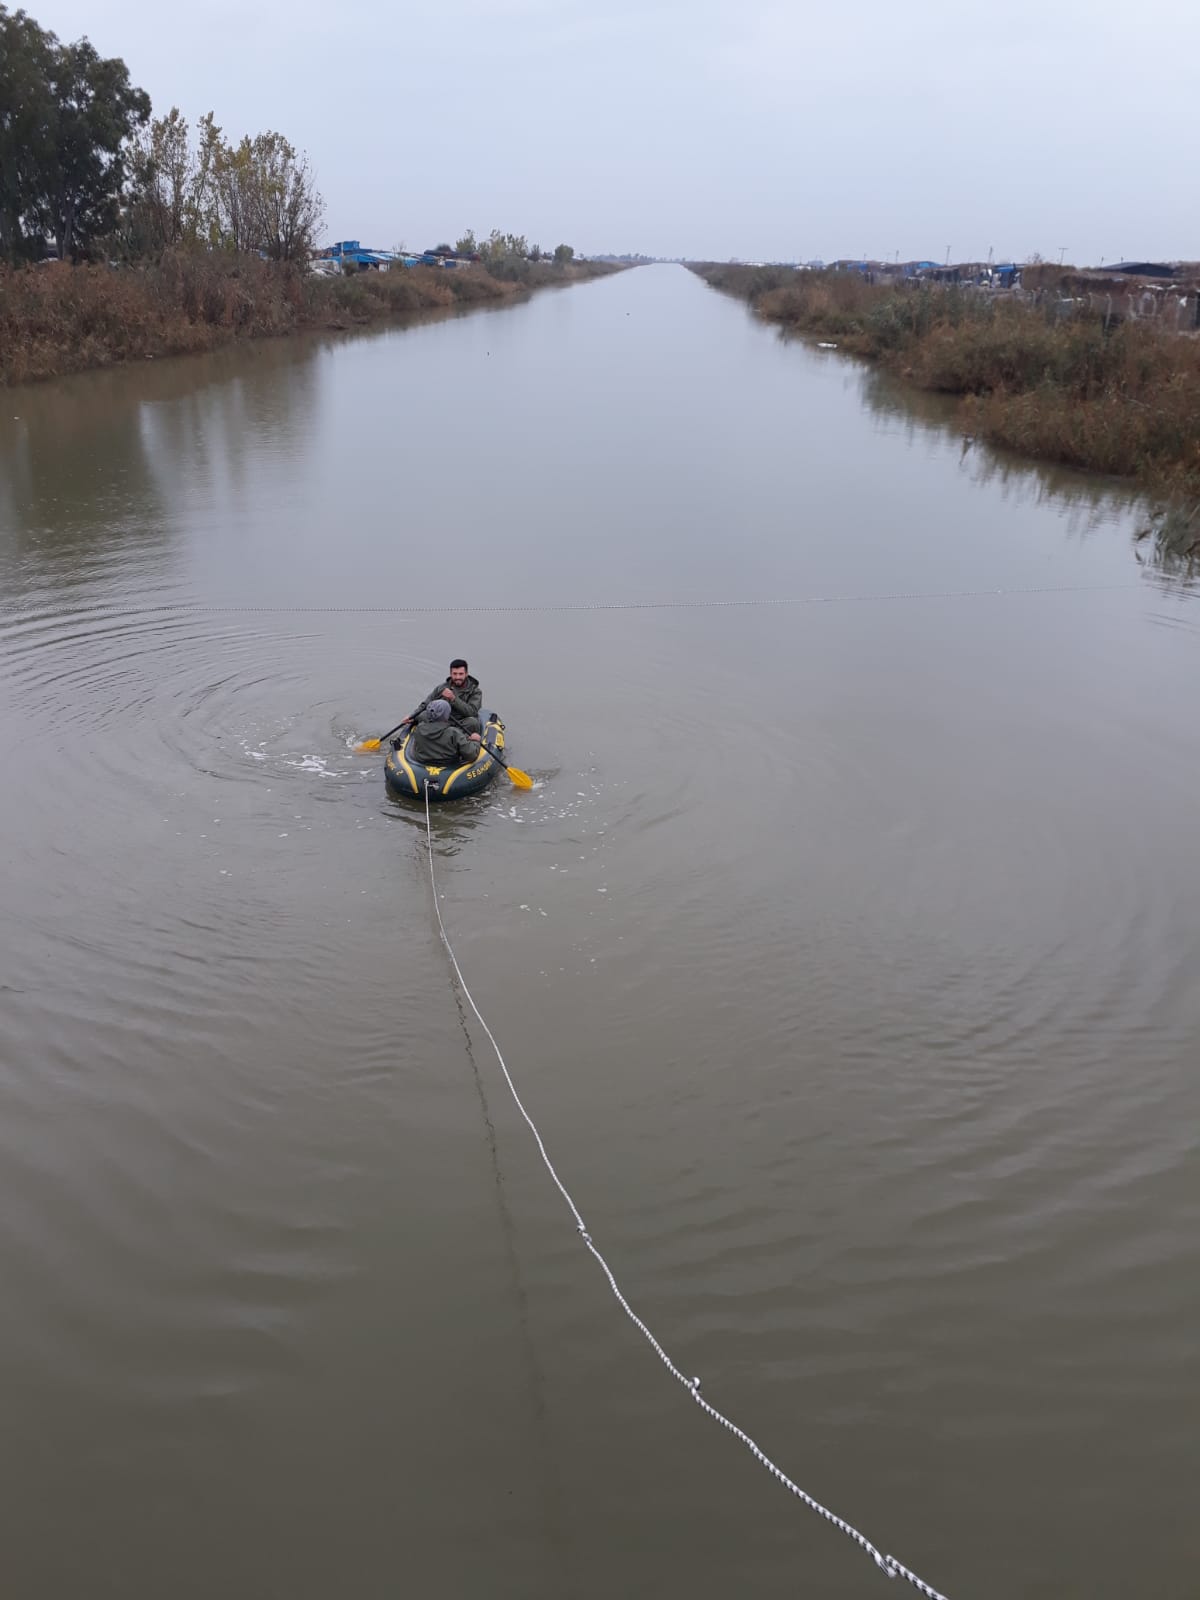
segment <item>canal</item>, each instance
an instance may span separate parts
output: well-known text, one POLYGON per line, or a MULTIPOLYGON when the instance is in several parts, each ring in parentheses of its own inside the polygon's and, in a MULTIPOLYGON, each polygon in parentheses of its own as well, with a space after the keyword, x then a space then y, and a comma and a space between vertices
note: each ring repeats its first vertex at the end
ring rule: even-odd
POLYGON ((1113 485, 996 456, 961 438, 948 411, 829 351, 782 339, 680 268, 654 266, 489 313, 346 339, 297 339, 4 391, 0 426, 0 735, 6 755, 0 859, 0 1241, 4 1594, 16 1600, 391 1597, 882 1596, 887 1579, 690 1404, 618 1309, 547 1177, 436 938, 422 812, 387 799, 379 761, 351 748, 395 723, 464 655, 536 789, 493 788, 432 818, 442 912, 461 964, 563 1176, 633 1303, 681 1367, 801 1485, 954 1600, 1183 1594, 1194 1581, 1200 1234, 1200 856, 1196 849, 1198 608, 1187 577, 1157 558, 1136 502, 1113 485))

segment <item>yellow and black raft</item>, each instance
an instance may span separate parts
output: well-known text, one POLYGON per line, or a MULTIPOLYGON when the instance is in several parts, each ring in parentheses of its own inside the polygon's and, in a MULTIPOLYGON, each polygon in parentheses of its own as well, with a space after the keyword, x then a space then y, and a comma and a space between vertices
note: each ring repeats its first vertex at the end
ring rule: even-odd
POLYGON ((490 758, 489 751, 503 752, 504 746, 504 725, 495 712, 487 712, 482 732, 480 753, 474 762, 453 767, 424 766, 410 752, 415 727, 405 728, 400 736, 390 740, 385 762, 385 778, 389 792, 400 797, 423 799, 427 787, 430 802, 455 800, 479 793, 491 783, 500 769, 500 762, 490 758))

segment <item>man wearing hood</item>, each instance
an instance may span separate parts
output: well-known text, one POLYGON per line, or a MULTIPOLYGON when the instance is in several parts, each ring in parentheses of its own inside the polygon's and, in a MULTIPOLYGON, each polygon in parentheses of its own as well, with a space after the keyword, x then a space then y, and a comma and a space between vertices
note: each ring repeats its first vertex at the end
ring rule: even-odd
POLYGON ((480 733, 465 734, 452 720, 450 702, 438 696, 426 703, 417 722, 410 749, 414 759, 426 766, 451 767, 474 762, 480 753, 481 746, 480 733))
POLYGON ((447 704, 451 721, 467 735, 479 735, 481 731, 482 692, 478 680, 469 674, 467 662, 460 657, 451 662, 448 676, 444 682, 435 686, 428 697, 420 703, 401 726, 418 721, 432 703, 440 699, 447 704))

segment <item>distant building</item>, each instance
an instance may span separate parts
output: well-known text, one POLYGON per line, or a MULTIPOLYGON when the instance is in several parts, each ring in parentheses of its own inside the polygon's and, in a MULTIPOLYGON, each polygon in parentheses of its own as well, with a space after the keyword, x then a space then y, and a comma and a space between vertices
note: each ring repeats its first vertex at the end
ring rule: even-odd
POLYGON ((476 263, 482 259, 479 253, 462 251, 443 245, 423 252, 420 258, 423 264, 454 266, 459 264, 476 263))
POLYGON ((1144 262, 1123 262, 1105 268, 1106 271, 1116 272, 1132 276, 1166 279, 1175 278, 1177 269, 1171 264, 1144 262))
POLYGON ((341 241, 315 252, 313 262, 334 262, 344 274, 368 270, 387 270, 393 264, 412 265, 416 258, 404 256, 394 251, 380 250, 362 246, 358 240, 341 241))

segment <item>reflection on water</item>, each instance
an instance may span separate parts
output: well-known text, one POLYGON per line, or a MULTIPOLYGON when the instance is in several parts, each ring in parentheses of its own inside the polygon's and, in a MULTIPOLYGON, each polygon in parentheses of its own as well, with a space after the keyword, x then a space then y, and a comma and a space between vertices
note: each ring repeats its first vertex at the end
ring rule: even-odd
POLYGON ((1085 474, 1057 463, 1028 458, 963 434, 960 404, 957 398, 917 388, 895 375, 873 365, 855 363, 863 402, 873 413, 890 418, 911 438, 924 431, 957 441, 963 470, 979 485, 993 487, 1015 506, 1050 504, 1070 511, 1066 526, 1072 535, 1086 534, 1124 520, 1146 504, 1146 495, 1134 484, 1096 474, 1085 474))
MULTIPOLYGON (((389 427, 391 457, 379 453, 379 408, 334 379, 340 353, 377 351, 387 359, 401 333, 383 327, 357 336, 315 335, 81 375, 66 381, 12 390, 12 417, 0 420, 0 547, 10 551, 9 592, 19 593, 24 579, 57 590, 104 581, 123 551, 136 552, 147 578, 158 576, 165 590, 177 586, 183 549, 176 536, 202 504, 216 542, 236 543, 250 507, 270 493, 295 516, 298 551, 319 507, 325 522, 313 532, 323 545, 344 500, 351 519, 363 515, 361 488, 374 516, 380 515, 379 491, 388 480, 398 516, 421 476, 410 471, 412 409, 423 387, 420 376, 399 402, 389 427), (320 413, 339 412, 337 431, 358 430, 370 450, 352 480, 333 483, 310 451, 314 433, 335 431, 320 413)), ((1128 484, 1028 459, 963 436, 955 399, 914 388, 888 372, 779 330, 775 342, 826 372, 892 435, 913 448, 939 441, 954 448, 963 480, 1014 511, 1039 507, 1058 512, 1061 536, 1073 541, 1120 523, 1141 530, 1153 516, 1153 541, 1130 539, 1135 567, 1184 586, 1194 581, 1196 549, 1139 489, 1128 484)), ((474 410, 470 388, 459 387, 454 408, 435 429, 440 451, 474 410)), ((464 513, 455 529, 482 556, 485 549, 464 513)), ((500 325, 514 313, 486 308, 471 323, 500 325)), ((488 473, 490 446, 478 451, 478 478, 488 473)), ((511 398, 514 410, 527 408, 531 394, 511 398)), ((707 496, 715 511, 721 506, 721 490, 707 496)), ((278 588, 287 571, 277 567, 271 579, 278 588)), ((598 501, 609 491, 593 485, 598 501)))
POLYGON ((779 340, 801 342, 820 359, 837 364, 868 410, 892 424, 912 444, 925 435, 956 441, 961 467, 973 483, 995 489, 1014 506, 1046 504, 1066 509, 1065 532, 1080 538, 1133 517, 1138 520, 1132 551, 1135 563, 1149 574, 1187 587, 1200 576, 1200 521, 1193 510, 1165 507, 1141 487, 1122 479, 1087 473, 990 445, 963 432, 959 398, 918 388, 874 363, 821 349, 810 338, 778 329, 779 340), (1141 542, 1150 534, 1154 538, 1148 547, 1141 542))
POLYGON ((286 456, 301 451, 319 397, 318 369, 331 347, 329 339, 261 341, 248 348, 121 367, 10 391, 11 413, 0 428, 0 548, 8 565, 9 598, 19 595, 23 577, 32 585, 69 590, 100 580, 134 560, 147 578, 169 575, 177 556, 180 503, 198 483, 228 510, 246 492, 246 463, 269 453, 286 456))
POLYGON ((1171 580, 1171 586, 1183 590, 1191 588, 1200 578, 1200 508, 1175 504, 1155 508, 1135 534, 1135 557, 1139 563, 1151 568, 1171 580), (1152 542, 1148 546, 1143 542, 1148 539, 1152 542))

